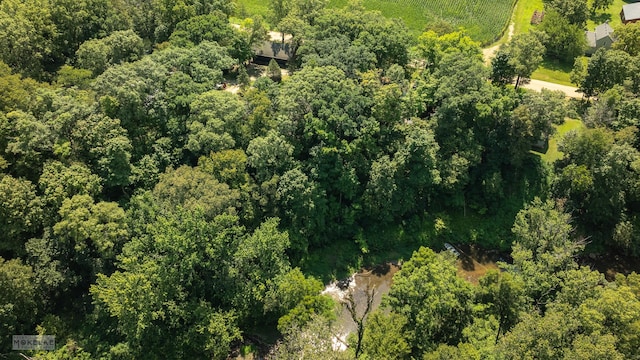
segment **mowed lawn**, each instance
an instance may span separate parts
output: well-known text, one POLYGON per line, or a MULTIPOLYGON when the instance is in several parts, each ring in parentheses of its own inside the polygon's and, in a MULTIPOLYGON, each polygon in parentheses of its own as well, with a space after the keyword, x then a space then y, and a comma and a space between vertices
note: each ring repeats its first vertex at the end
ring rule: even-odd
MULTIPOLYGON (((543 0, 519 0, 516 8, 514 14, 515 29, 514 33, 517 34, 527 32, 532 26, 530 23, 531 17, 535 10, 543 10, 543 0)), ((591 14, 586 26, 587 30, 594 30, 596 26, 607 21, 614 28, 621 25, 620 13, 623 5, 634 2, 631 0, 613 0, 613 4, 605 11, 599 10, 596 12, 591 14)))
POLYGON ((622 25, 620 14, 623 5, 635 2, 630 0, 614 0, 612 5, 604 12, 599 10, 596 14, 592 14, 590 18, 587 23, 587 29, 594 30, 596 26, 607 21, 614 29, 618 26, 622 25))
POLYGON ((556 60, 544 60, 540 65, 536 71, 532 74, 531 78, 535 79, 559 84, 574 87, 577 86, 570 81, 570 73, 572 70, 572 64, 562 63, 556 60))
MULTIPOLYGON (((544 61, 536 71, 532 74, 531 78, 570 86, 576 86, 570 82, 570 73, 573 64, 563 64, 556 61, 544 61)), ((515 34, 525 33, 534 26, 530 24, 531 17, 535 10, 543 10, 543 0, 519 0, 514 13, 515 34)), ((614 0, 612 5, 605 11, 600 10, 591 14, 586 26, 588 30, 594 30, 596 26, 607 21, 614 28, 622 25, 621 20, 619 15, 623 5, 634 2, 630 0, 614 0)))
POLYGON ((543 0, 518 0, 516 8, 514 12, 514 34, 518 34, 528 32, 532 25, 530 24, 531 18, 535 10, 541 11, 543 8, 543 0))
MULTIPOLYGON (((379 10, 385 16, 389 18, 401 18, 414 35, 420 34, 424 29, 427 23, 437 19, 445 20, 455 27, 464 27, 472 38, 486 45, 498 40, 503 32, 507 27, 512 13, 515 0, 365 0, 362 5, 369 10, 379 10)), ((245 11, 247 16, 258 14, 266 17, 268 13, 268 0, 237 0, 241 12, 245 11)), ((348 4, 348 0, 329 0, 329 8, 342 8, 348 4)))
POLYGON ((558 144, 569 131, 574 130, 579 131, 584 128, 583 124, 580 120, 572 119, 566 119, 564 123, 560 126, 556 126, 556 132, 549 140, 549 146, 546 153, 543 154, 535 152, 534 153, 540 154, 542 158, 549 163, 555 162, 557 160, 562 158, 564 154, 558 150, 558 144))

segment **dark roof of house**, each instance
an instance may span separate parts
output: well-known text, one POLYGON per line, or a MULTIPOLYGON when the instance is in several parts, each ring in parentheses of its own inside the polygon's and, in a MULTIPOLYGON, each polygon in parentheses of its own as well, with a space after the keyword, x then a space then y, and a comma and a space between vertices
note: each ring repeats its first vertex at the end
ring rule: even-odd
POLYGON ((612 37, 614 30, 608 23, 604 23, 597 26, 594 31, 587 31, 586 34, 587 42, 590 47, 596 47, 597 41, 607 37, 612 37))
POLYGON ((255 56, 259 56, 271 58, 278 60, 288 61, 291 56, 291 47, 290 43, 286 43, 267 41, 265 41, 260 44, 254 47, 255 56))
POLYGON ((624 15, 624 19, 628 21, 629 20, 631 20, 640 19, 640 3, 633 3, 629 4, 623 5, 622 10, 624 15))

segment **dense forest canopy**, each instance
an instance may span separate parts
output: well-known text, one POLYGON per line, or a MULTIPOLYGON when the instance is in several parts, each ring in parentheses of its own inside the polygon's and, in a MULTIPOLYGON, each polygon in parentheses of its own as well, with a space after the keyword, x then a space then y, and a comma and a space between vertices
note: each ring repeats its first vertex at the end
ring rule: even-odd
POLYGON ((586 61, 578 57, 572 76, 586 96, 580 101, 567 101, 563 93, 526 91, 520 87, 546 56, 572 62, 584 45, 572 37, 584 27, 583 0, 549 0, 547 20, 537 30, 517 35, 486 65, 479 43, 445 23, 430 24, 418 38, 411 35, 401 20, 389 19, 354 2, 341 9, 327 9, 323 0, 272 1, 273 23, 286 34, 292 55, 285 73, 274 60, 260 77, 252 63, 253 48, 269 38, 264 20, 255 16, 231 25, 236 3, 229 0, 0 0, 0 337, 0 355, 7 358, 23 358, 11 348, 11 334, 55 334, 58 350, 25 352, 36 359, 225 359, 252 350, 272 358, 347 359, 637 359, 640 355, 640 278, 636 273, 609 278, 585 265, 584 257, 640 256, 640 58, 632 36, 612 50, 599 50, 586 61), (360 313, 352 298, 346 300, 358 330, 336 347, 336 310, 344 305, 321 293, 324 281, 339 277, 344 270, 398 258, 399 249, 416 250, 405 260, 379 310, 360 313), (473 285, 457 275, 454 255, 439 251, 444 242, 473 244, 502 252, 507 259, 473 285), (561 159, 550 163, 534 152, 568 117, 581 119, 586 127, 560 138, 561 159))

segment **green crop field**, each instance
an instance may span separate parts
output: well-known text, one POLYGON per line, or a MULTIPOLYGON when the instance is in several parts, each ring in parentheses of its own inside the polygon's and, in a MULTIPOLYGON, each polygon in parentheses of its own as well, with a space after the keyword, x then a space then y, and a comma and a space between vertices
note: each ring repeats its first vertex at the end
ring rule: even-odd
MULTIPOLYGON (((441 19, 450 23, 455 27, 464 27, 472 38, 485 44, 495 42, 507 27, 511 16, 515 0, 363 0, 364 7, 369 10, 378 10, 388 18, 402 18, 410 30, 415 34, 421 33, 427 23, 436 19, 441 19)), ((237 0, 239 7, 249 15, 258 14, 265 16, 268 11, 267 1, 263 0, 237 0)), ((348 0, 329 0, 329 8, 342 8, 348 4, 348 0)))

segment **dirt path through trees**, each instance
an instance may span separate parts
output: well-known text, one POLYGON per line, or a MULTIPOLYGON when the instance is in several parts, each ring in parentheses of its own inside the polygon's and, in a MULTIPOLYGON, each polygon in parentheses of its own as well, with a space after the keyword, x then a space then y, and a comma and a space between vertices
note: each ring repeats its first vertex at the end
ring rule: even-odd
MULTIPOLYGON (((500 42, 495 45, 491 47, 483 49, 483 57, 485 61, 486 64, 489 65, 492 59, 499 48, 503 43, 500 42)), ((510 24, 508 29, 507 42, 510 41, 513 36, 514 32, 515 23, 512 21, 510 24)))

